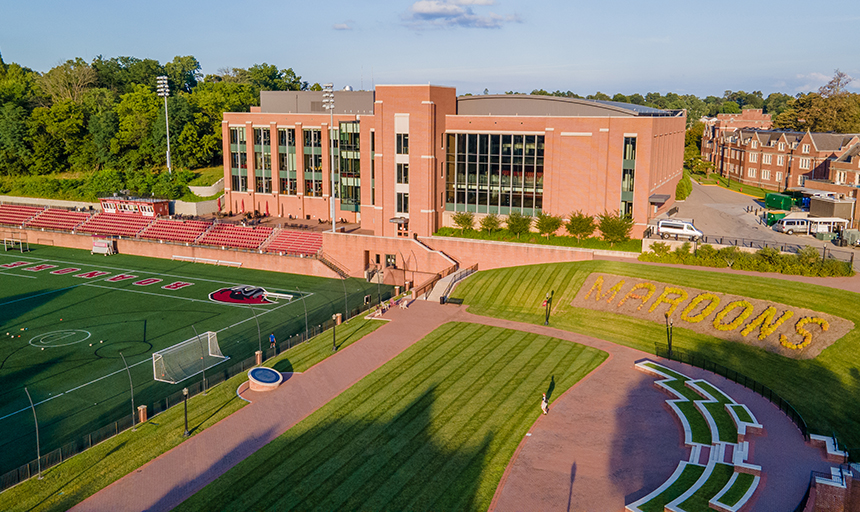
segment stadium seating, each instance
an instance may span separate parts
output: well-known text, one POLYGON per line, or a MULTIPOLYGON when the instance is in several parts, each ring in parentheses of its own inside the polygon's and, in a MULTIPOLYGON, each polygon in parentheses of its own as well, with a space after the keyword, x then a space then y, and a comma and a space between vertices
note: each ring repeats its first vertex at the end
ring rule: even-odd
POLYGON ((208 245, 231 247, 251 249, 258 249, 272 234, 274 230, 270 227, 261 226, 249 227, 239 226, 223 223, 217 223, 196 243, 208 245))
POLYGON ((279 230, 270 242, 264 247, 267 252, 301 255, 314 255, 318 253, 322 246, 322 234, 318 233, 312 233, 284 230, 279 230))
POLYGON ((80 212, 50 208, 43 211, 33 219, 26 223, 26 227, 33 228, 40 228, 73 231, 78 226, 90 218, 90 214, 84 212, 80 212))
POLYGON ((110 235, 134 237, 155 220, 153 218, 134 215, 105 213, 99 213, 88 220, 76 230, 79 232, 88 233, 99 235, 110 235))
POLYGON ((213 225, 211 222, 201 221, 186 221, 178 220, 158 219, 141 232, 139 236, 142 238, 191 243, 196 240, 213 225))
POLYGON ((44 210, 43 207, 26 206, 16 205, 0 205, 0 224, 15 226, 20 226, 44 210))

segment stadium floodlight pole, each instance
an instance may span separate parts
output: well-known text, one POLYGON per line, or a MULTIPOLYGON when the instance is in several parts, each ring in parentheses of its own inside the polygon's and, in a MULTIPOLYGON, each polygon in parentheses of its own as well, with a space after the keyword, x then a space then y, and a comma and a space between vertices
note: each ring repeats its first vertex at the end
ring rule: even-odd
POLYGON ((135 416, 136 408, 135 410, 134 399, 133 383, 129 367, 122 353, 123 352, 119 352, 124 364, 128 374, 130 385, 131 398, 132 414, 132 431, 136 431, 135 416))
POLYGON ((182 391, 184 399, 184 409, 185 427, 184 436, 187 437, 189 436, 188 423, 187 405, 188 395, 188 389, 186 386, 182 391))
POLYGON ((305 296, 303 292, 297 287, 296 286, 296 290, 300 293, 303 306, 304 310, 305 326, 305 336, 304 338, 306 342, 308 338, 308 320, 307 309, 305 301, 305 296))
POLYGON ((332 317, 333 323, 332 329, 333 343, 333 352, 337 352, 336 337, 336 327, 337 323, 336 321, 337 315, 333 313, 332 317))
MULTIPOLYGON (((206 390, 205 367, 205 351, 201 342, 201 365, 203 384, 203 394, 206 395, 206 390)), ((195 325, 191 324, 197 338, 198 342, 200 342, 200 337, 196 330, 195 325)))
POLYGON ((330 211, 332 226, 332 233, 336 232, 336 218, 335 201, 335 185, 334 172, 335 172, 333 119, 334 102, 333 83, 327 83, 323 85, 323 107, 330 112, 329 134, 330 170, 331 189, 330 194, 330 211))
POLYGON ((24 389, 30 403, 33 412, 36 431, 37 462, 38 474, 38 479, 40 480, 43 478, 41 473, 40 450, 39 430, 38 425, 38 421, 36 415, 35 408, 31 397, 26 386, 24 389))
POLYGON ((251 310, 255 320, 257 326, 258 334, 259 351, 262 352, 261 332, 260 327, 255 311, 251 305, 249 304, 248 306, 251 310))
POLYGON ((167 159, 167 167, 169 175, 172 174, 172 169, 171 165, 170 152, 169 125, 167 102, 167 98, 169 94, 168 76, 156 76, 157 84, 157 95, 164 98, 165 118, 166 125, 167 147, 166 157, 167 159))

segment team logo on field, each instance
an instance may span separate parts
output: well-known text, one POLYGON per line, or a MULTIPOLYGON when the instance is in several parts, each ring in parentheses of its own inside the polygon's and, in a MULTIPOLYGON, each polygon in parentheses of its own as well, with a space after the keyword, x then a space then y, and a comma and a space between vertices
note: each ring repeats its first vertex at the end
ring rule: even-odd
POLYGON ((267 299, 267 292, 264 288, 250 285, 240 285, 230 288, 223 288, 210 294, 209 298, 214 301, 226 303, 253 304, 270 304, 274 301, 267 299))

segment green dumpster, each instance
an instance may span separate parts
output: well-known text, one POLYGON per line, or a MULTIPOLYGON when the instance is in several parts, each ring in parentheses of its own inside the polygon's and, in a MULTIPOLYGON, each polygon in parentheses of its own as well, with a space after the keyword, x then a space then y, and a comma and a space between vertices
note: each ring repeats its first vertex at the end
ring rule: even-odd
POLYGON ((772 226, 778 221, 786 216, 789 212, 781 211, 767 211, 766 221, 768 226, 772 226))
POLYGON ((819 232, 815 234, 815 238, 822 241, 831 241, 837 237, 837 233, 827 232, 819 232))
POLYGON ((767 208, 775 209, 780 210, 790 210, 793 203, 793 199, 789 196, 781 194, 775 193, 767 193, 765 199, 765 203, 767 208))

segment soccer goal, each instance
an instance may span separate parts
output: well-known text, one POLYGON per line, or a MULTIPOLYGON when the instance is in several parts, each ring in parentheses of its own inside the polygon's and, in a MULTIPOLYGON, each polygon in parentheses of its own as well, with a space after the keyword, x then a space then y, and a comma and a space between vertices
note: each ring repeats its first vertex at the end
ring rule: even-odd
POLYGON ((195 337, 152 354, 154 380, 174 384, 181 382, 228 359, 222 353, 219 346, 216 332, 208 331, 195 337))

